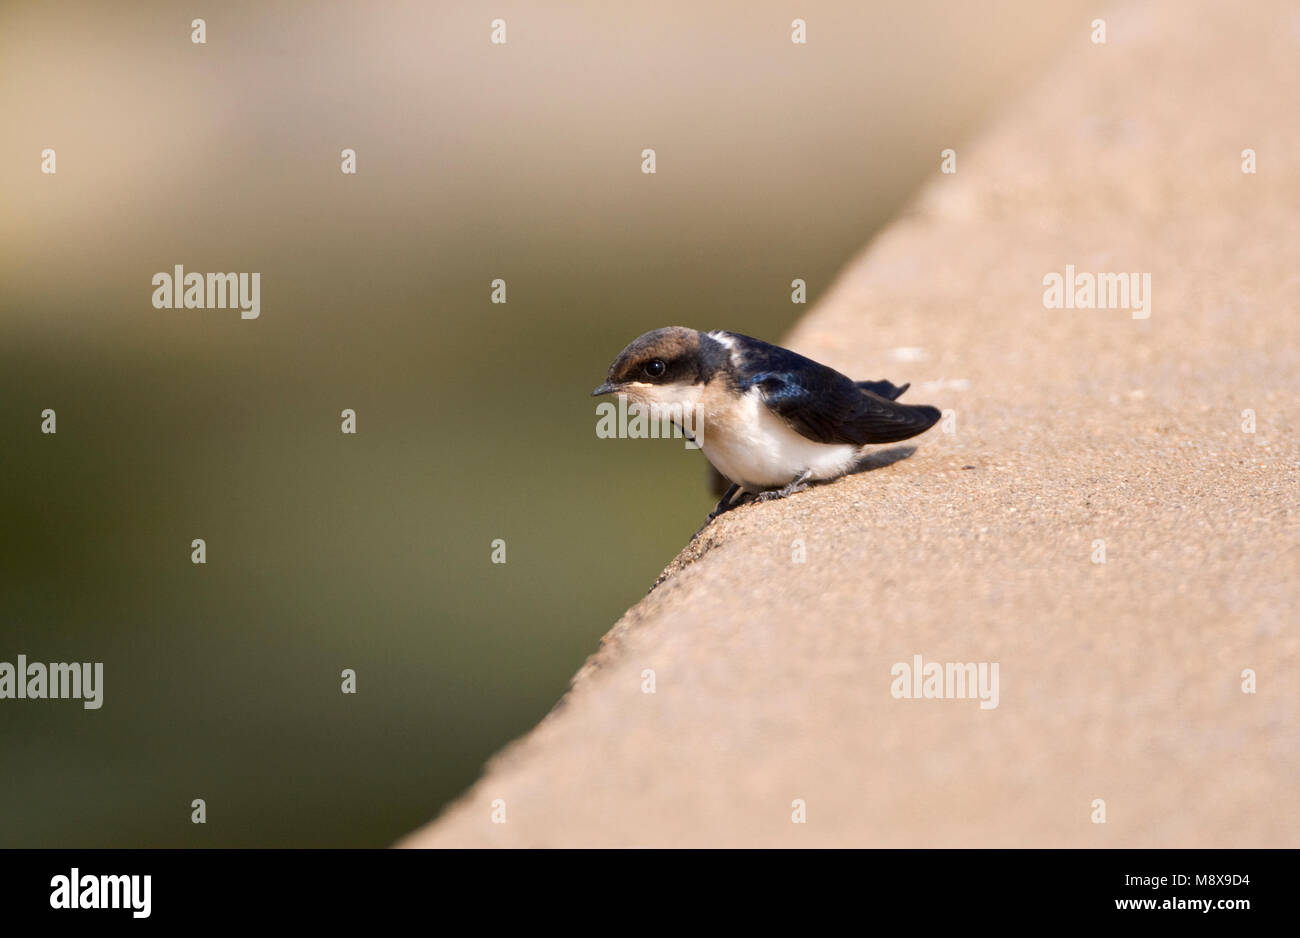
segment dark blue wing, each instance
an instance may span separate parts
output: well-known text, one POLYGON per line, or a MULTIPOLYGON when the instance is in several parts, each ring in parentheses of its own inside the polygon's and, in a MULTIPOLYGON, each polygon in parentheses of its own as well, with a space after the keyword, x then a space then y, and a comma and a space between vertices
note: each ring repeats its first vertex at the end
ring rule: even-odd
POLYGON ((929 428, 940 419, 941 413, 932 406, 900 404, 872 389, 877 388, 896 396, 904 390, 886 382, 855 382, 837 371, 785 349, 750 338, 732 334, 742 345, 744 369, 741 375, 742 389, 758 388, 767 407, 803 436, 816 442, 857 445, 895 442, 915 436, 929 428))

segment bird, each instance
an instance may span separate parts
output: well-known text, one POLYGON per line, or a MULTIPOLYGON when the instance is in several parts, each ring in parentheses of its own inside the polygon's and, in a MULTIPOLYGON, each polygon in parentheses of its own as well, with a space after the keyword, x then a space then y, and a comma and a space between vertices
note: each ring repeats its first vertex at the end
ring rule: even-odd
POLYGON ((632 403, 674 414, 674 420, 689 426, 696 443, 716 471, 730 483, 709 519, 748 501, 770 501, 805 491, 811 483, 831 481, 852 471, 862 458, 864 446, 901 441, 921 434, 940 420, 941 412, 933 406, 901 404, 896 400, 910 385, 897 386, 887 380, 856 381, 827 366, 782 347, 740 333, 673 326, 648 331, 628 344, 610 365, 606 379, 591 395, 622 394, 632 403))

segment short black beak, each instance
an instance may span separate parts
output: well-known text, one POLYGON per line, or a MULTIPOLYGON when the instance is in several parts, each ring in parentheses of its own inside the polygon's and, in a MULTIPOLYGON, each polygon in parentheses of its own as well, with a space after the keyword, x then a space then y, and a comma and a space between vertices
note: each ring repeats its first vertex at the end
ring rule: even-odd
POLYGON ((592 391, 592 396, 599 396, 605 394, 613 393, 618 390, 617 386, 609 382, 605 382, 592 391))

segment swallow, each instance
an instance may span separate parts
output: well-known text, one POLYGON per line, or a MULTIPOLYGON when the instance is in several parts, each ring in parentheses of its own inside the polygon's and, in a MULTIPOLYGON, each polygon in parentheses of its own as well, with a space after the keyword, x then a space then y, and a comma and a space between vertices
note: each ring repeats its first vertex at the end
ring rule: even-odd
POLYGON ((888 381, 855 381, 831 368, 781 347, 744 335, 722 331, 703 332, 676 325, 648 332, 631 342, 610 365, 606 381, 591 394, 625 394, 629 402, 681 415, 710 463, 730 484, 710 518, 748 500, 766 501, 802 492, 813 482, 830 481, 853 470, 862 459, 865 445, 898 442, 926 431, 942 417, 933 406, 900 404, 896 400, 910 385, 896 386, 888 381))

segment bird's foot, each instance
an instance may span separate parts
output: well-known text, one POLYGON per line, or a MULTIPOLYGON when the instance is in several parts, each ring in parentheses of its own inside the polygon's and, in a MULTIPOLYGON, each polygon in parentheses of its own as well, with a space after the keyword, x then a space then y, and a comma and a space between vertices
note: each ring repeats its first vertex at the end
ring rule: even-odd
POLYGON ((740 486, 733 483, 706 518, 706 524, 722 514, 736 507, 740 503, 741 499, 732 500, 740 490, 740 486))
POLYGON ((765 491, 757 495, 754 500, 756 502, 769 502, 779 500, 800 492, 806 490, 809 486, 805 484, 795 486, 788 485, 780 489, 771 490, 765 491))
POLYGON ((765 491, 756 496, 754 500, 758 502, 775 501, 809 489, 808 481, 811 476, 811 471, 805 471, 781 489, 765 491))

